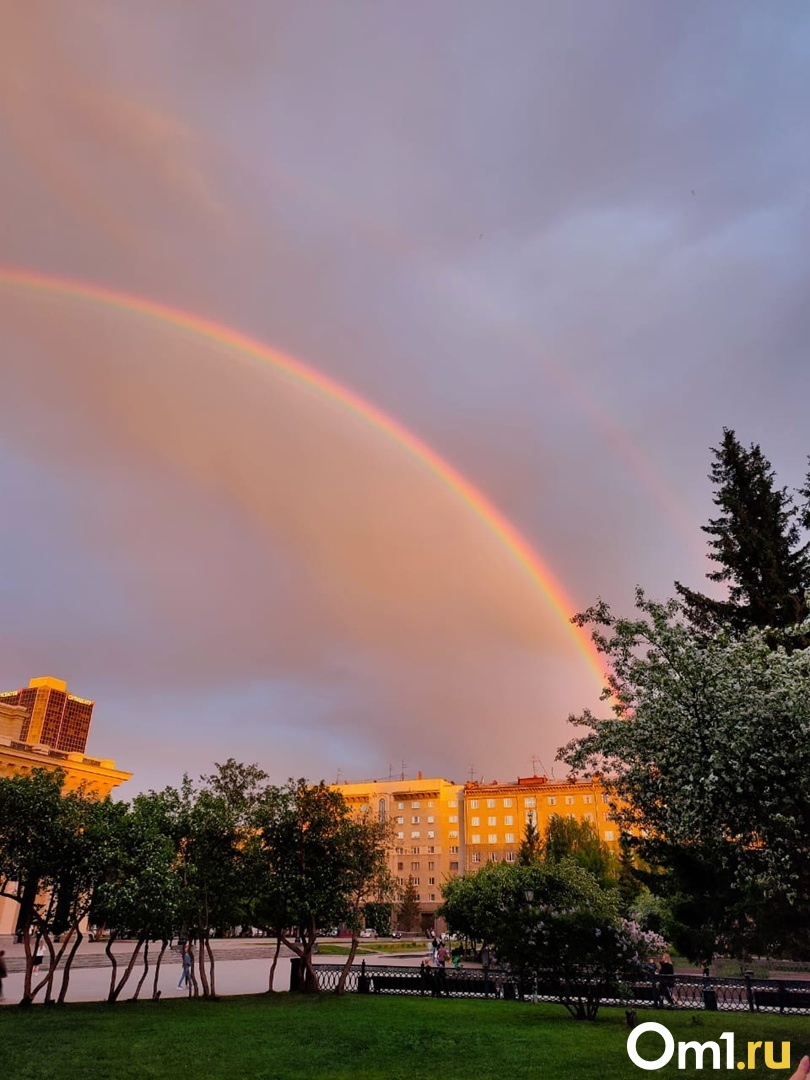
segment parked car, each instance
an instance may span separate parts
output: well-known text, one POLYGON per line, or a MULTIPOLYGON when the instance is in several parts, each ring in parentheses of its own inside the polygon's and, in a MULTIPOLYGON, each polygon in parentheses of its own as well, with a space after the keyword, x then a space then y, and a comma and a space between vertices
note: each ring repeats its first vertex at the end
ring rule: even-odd
POLYGON ((370 939, 376 939, 378 935, 376 930, 372 928, 364 928, 360 933, 360 937, 370 939))

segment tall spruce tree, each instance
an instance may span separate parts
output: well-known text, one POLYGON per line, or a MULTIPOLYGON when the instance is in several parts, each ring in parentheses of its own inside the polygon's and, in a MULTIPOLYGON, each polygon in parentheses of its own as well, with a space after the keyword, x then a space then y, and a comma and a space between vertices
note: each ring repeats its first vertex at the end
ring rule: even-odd
POLYGON ((701 529, 710 537, 710 557, 720 568, 706 575, 710 580, 729 585, 728 600, 715 599, 676 583, 676 588, 685 602, 687 613, 695 629, 713 634, 723 627, 741 633, 751 627, 781 629, 795 625, 809 616, 807 593, 810 588, 810 544, 804 538, 802 529, 810 526, 810 474, 806 488, 797 493, 807 501, 798 508, 785 488, 775 487, 775 472, 757 444, 744 448, 732 429, 724 429, 721 447, 711 449, 714 457, 710 478, 715 488, 714 501, 721 513, 701 529))

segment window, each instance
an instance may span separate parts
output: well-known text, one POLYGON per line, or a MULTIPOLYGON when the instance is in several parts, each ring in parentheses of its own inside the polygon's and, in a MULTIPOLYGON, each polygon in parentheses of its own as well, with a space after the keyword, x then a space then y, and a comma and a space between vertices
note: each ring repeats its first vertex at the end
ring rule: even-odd
POLYGON ((471 819, 470 823, 472 827, 476 827, 480 825, 480 817, 474 815, 471 819))
POLYGON ((456 861, 451 861, 450 864, 450 869, 451 871, 455 871, 457 872, 459 868, 459 863, 456 861))
POLYGON ((398 802, 397 805, 398 810, 404 810, 405 806, 404 802, 398 802))
POLYGON ((557 800, 556 796, 550 796, 547 798, 547 802, 549 806, 554 806, 557 804, 557 800))
POLYGON ((386 806, 386 801, 384 798, 380 798, 378 805, 378 816, 380 822, 385 822, 387 813, 386 806))
POLYGON ((419 886, 420 884, 420 878, 418 877, 412 877, 411 880, 414 886, 419 886))
POLYGON ((420 863, 417 861, 412 861, 411 864, 411 870, 414 871, 419 871, 420 867, 420 863))
POLYGON ((449 838, 453 839, 457 839, 459 834, 457 830, 450 830, 448 836, 449 834, 449 838))
POLYGON ((397 838, 400 839, 404 839, 404 832, 402 831, 398 831, 397 834, 397 838))
POLYGON ((449 849, 449 853, 452 854, 458 854, 459 852, 459 847, 456 845, 451 845, 449 849))
POLYGON ((435 804, 434 800, 429 800, 427 803, 428 808, 434 808, 435 804))
POLYGON ((608 795, 606 794, 602 794, 601 798, 603 803, 608 804, 610 800, 608 795))
POLYGON ((506 808, 511 808, 513 804, 513 802, 512 798, 504 798, 503 802, 503 806, 506 808))
POLYGON ((490 798, 489 800, 488 798, 486 804, 489 809, 495 808, 496 804, 496 800, 494 798, 490 798))
POLYGON ((575 799, 573 795, 565 795, 565 804, 570 806, 575 804, 575 799))
POLYGON ((435 816, 430 814, 427 818, 427 823, 431 824, 435 822, 435 816))
POLYGON ((435 846, 431 845, 427 847, 427 854, 431 854, 435 853, 435 846))
POLYGON ((458 816, 456 815, 450 815, 449 818, 449 822, 452 823, 457 823, 458 821, 458 816))
POLYGON ((498 857, 497 853, 493 852, 491 852, 488 857, 490 862, 496 862, 498 861, 498 857))
POLYGON ((489 826, 496 826, 497 824, 497 817, 495 816, 489 816, 487 820, 489 826))
POLYGON ((528 808, 529 807, 536 807, 536 798, 533 796, 524 798, 524 806, 528 808))
POLYGON ((397 855, 404 854, 405 852, 405 848, 400 846, 397 846, 395 850, 397 855))
POLYGON ((428 870, 434 870, 435 868, 435 861, 431 860, 428 863, 428 870))
POLYGON ((605 841, 614 841, 614 830, 605 830, 604 837, 605 841))
POLYGON ((416 809, 420 808, 420 804, 421 805, 419 801, 412 801, 411 803, 411 807, 412 809, 416 809))
POLYGON ((397 870, 399 871, 403 871, 404 869, 404 865, 402 861, 398 861, 397 864, 397 870))
POLYGON ((419 846, 412 846, 411 849, 412 854, 420 854, 421 850, 419 846))
POLYGON ((459 805, 458 804, 457 800, 450 800, 447 804, 449 808, 455 808, 459 805))
POLYGON ((516 861, 516 854, 513 850, 506 853, 505 859, 508 863, 512 863, 516 861))
POLYGON ((470 800, 470 805, 471 809, 478 809, 479 805, 479 800, 475 799, 470 800))
POLYGON ((585 794, 587 795, 584 795, 583 800, 584 804, 588 805, 592 804, 593 800, 593 796, 589 794, 585 794))
POLYGON ((404 824, 404 817, 402 816, 398 816, 396 820, 397 824, 401 825, 404 824))
POLYGON ((413 830, 411 833, 411 837, 412 839, 416 839, 420 838, 421 835, 420 830, 413 830))
POLYGON ((431 839, 435 838, 435 831, 433 830, 428 830, 427 835, 428 838, 431 839))
POLYGON ((531 809, 526 811, 526 821, 527 823, 531 822, 536 824, 537 818, 536 811, 531 809))
POLYGON ((514 824, 514 815, 505 815, 504 820, 504 825, 510 826, 514 824))
POLYGON ((498 840, 497 838, 497 834, 488 834, 488 844, 497 844, 498 840))
POLYGON ((431 893, 430 895, 429 893, 429 900, 431 901, 435 901, 436 898, 435 893, 431 893))
POLYGON ((505 833, 505 843, 510 844, 514 843, 514 839, 515 833, 505 833))
POLYGON ((473 834, 471 838, 471 843, 474 844, 480 844, 480 834, 473 834))
POLYGON ((421 817, 418 815, 414 815, 416 816, 412 816, 411 821, 412 824, 420 824, 421 822, 421 817))
POLYGON ((428 882, 429 885, 435 885, 435 877, 429 877, 428 882))
POLYGON ((593 814, 591 813, 585 813, 583 816, 585 821, 592 821, 593 819, 593 814))
POLYGON ((397 877, 396 881, 398 885, 404 885, 404 878, 402 877, 397 877))
POLYGON ((481 861, 481 852, 473 852, 471 858, 471 862, 474 864, 479 864, 481 861))

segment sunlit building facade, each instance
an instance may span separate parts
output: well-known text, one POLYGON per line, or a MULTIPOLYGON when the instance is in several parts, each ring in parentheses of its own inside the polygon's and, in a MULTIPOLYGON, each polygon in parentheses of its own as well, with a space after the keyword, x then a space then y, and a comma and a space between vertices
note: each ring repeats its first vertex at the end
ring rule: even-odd
POLYGON ((77 697, 68 693, 65 681, 48 676, 31 679, 27 688, 0 693, 0 704, 22 707, 28 713, 20 733, 20 741, 30 745, 43 745, 66 752, 83 753, 86 746, 94 705, 93 701, 77 697))
POLYGON ((598 778, 590 779, 550 780, 546 777, 534 775, 509 784, 468 782, 463 790, 465 830, 464 843, 466 872, 474 872, 490 861, 515 862, 529 821, 533 821, 542 837, 552 815, 567 816, 591 823, 602 841, 615 851, 619 846, 619 830, 610 817, 609 798, 598 778))
POLYGON ((335 785, 354 809, 370 812, 391 823, 395 844, 390 857, 390 870, 399 887, 404 887, 410 877, 418 893, 423 931, 436 925, 436 910, 442 902, 441 887, 445 880, 462 872, 464 867, 464 803, 462 786, 441 778, 424 779, 420 772, 416 779, 401 779, 335 785))

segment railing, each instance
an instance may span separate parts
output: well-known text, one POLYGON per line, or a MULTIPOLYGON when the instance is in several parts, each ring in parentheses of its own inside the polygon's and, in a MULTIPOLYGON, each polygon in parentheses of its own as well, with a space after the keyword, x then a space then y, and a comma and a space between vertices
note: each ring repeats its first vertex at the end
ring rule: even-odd
MULTIPOLYGON (((657 982, 642 979, 625 984, 599 987, 601 1004, 635 1008, 665 1008, 810 1014, 810 981, 756 979, 752 977, 711 979, 703 977, 677 976, 669 993, 657 982)), ((443 969, 395 965, 369 966, 364 962, 349 969, 345 985, 346 993, 493 998, 507 1000, 559 1001, 563 989, 559 979, 547 971, 521 977, 508 971, 491 969, 486 973, 481 968, 443 969)), ((316 968, 321 992, 336 990, 344 965, 319 963, 316 968)), ((593 993, 595 987, 584 980, 566 987, 572 997, 593 993)), ((297 988, 300 960, 294 957, 291 962, 291 989, 297 988)))

